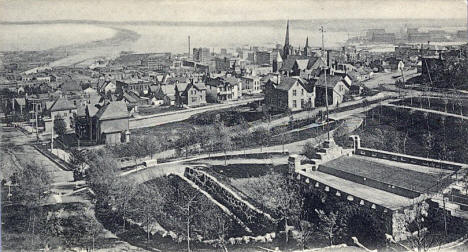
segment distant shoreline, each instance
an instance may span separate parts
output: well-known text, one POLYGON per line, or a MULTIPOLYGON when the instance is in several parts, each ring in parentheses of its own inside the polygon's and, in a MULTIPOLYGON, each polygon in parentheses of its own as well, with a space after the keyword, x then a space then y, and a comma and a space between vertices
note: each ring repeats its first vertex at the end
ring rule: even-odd
MULTIPOLYGON (((443 27, 454 26, 466 29, 466 19, 290 19, 291 25, 299 29, 306 29, 315 28, 321 25, 325 26, 330 31, 362 31, 366 29, 379 28, 389 28, 392 26, 402 26, 407 24, 411 27, 443 27)), ((257 26, 276 27, 285 25, 286 19, 277 19, 273 20, 256 20, 234 21, 219 21, 215 22, 201 21, 152 21, 148 20, 134 21, 111 21, 89 20, 55 20, 33 21, 0 21, 0 25, 30 25, 75 24, 82 24, 108 26, 135 25, 147 26, 203 26, 208 27, 231 26, 257 26)))

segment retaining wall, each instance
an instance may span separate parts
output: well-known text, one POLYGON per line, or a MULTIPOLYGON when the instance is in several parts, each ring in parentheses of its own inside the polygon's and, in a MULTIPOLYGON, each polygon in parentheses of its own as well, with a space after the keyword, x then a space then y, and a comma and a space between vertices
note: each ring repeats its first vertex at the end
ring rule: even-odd
POLYGON ((276 231, 277 227, 276 222, 271 216, 263 212, 241 198, 225 186, 220 183, 213 177, 197 168, 187 167, 185 170, 184 176, 194 182, 198 186, 211 195, 212 197, 225 206, 248 226, 254 234, 263 234, 276 231))

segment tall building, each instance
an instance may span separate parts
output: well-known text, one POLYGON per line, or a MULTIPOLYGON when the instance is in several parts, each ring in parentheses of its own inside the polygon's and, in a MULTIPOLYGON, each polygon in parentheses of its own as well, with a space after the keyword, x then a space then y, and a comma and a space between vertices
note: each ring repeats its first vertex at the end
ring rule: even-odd
POLYGON ((197 62, 201 62, 205 63, 209 61, 210 59, 210 49, 208 48, 194 48, 193 51, 193 60, 197 62))
POLYGON ((257 63, 259 65, 267 65, 271 66, 274 58, 275 54, 274 54, 270 51, 259 51, 256 53, 257 63))
POLYGON ((287 58, 288 56, 293 54, 293 47, 290 45, 289 40, 289 21, 288 19, 287 23, 285 39, 285 43, 283 49, 283 55, 282 53, 283 60, 287 58))

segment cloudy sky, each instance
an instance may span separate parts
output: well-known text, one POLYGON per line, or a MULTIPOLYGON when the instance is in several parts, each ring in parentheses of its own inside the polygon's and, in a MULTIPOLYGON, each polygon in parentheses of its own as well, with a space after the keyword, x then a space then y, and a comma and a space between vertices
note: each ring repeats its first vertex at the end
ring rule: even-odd
POLYGON ((64 19, 118 21, 141 21, 145 20, 164 21, 228 21, 251 20, 293 19, 348 18, 467 18, 467 0, 351 0, 347 1, 337 0, 236 0, 102 0, 0 0, 0 21, 16 21, 55 20, 64 19))

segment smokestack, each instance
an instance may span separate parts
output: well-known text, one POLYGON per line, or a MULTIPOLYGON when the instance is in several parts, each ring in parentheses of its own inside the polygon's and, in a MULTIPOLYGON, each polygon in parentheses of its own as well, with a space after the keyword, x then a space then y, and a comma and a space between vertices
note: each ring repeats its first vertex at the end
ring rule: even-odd
POLYGON ((190 52, 191 54, 190 50, 191 48, 190 41, 190 36, 188 36, 188 58, 190 58, 190 52))

